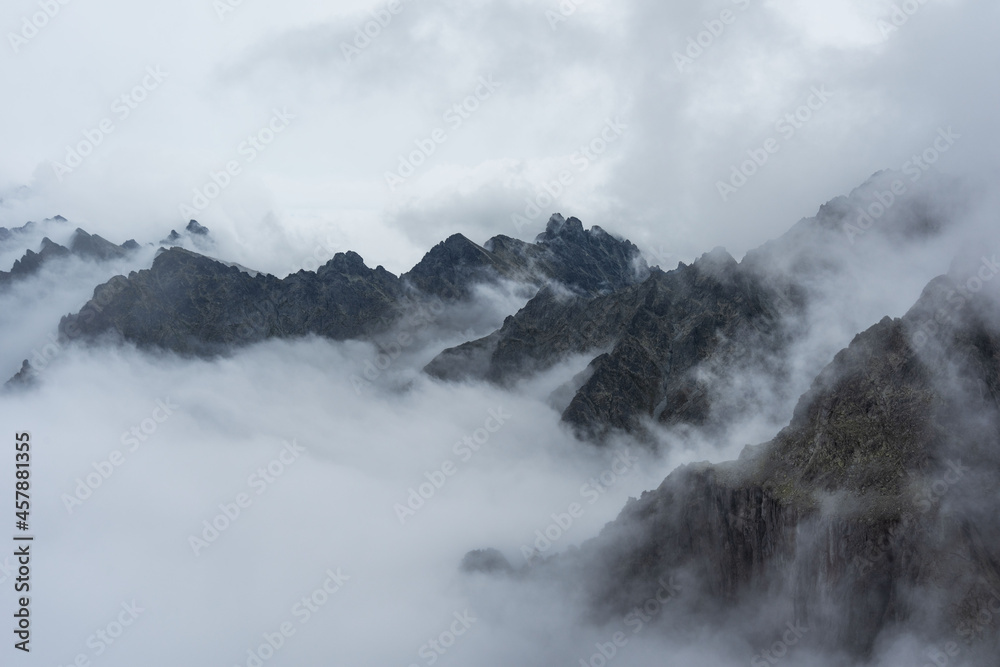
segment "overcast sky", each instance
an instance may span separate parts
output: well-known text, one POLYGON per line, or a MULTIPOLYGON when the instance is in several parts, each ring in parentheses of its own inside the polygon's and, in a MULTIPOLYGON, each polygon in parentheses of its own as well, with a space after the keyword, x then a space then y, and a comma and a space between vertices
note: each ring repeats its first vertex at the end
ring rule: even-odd
POLYGON ((288 2, 185 0, 151 5, 117 0, 54 2, 45 18, 41 1, 9 0, 0 11, 0 84, 7 93, 0 111, 0 226, 58 215, 113 240, 156 241, 194 216, 214 231, 227 258, 277 273, 303 263, 308 255, 350 249, 396 273, 408 269, 433 244, 457 231, 480 243, 497 233, 531 239, 555 210, 630 238, 656 263, 670 264, 722 245, 739 257, 883 168, 901 168, 911 155, 932 147, 941 128, 959 136, 934 165, 944 171, 995 174, 999 6, 992 0, 908 0, 893 24, 894 3, 884 0, 717 0, 712 2, 467 0, 288 2), (775 150, 753 176, 723 199, 717 183, 766 145, 775 150), (511 221, 562 175, 569 185, 526 226, 511 221), (402 183, 386 183, 419 143, 435 149, 402 183), (98 144, 75 168, 66 148, 93 141, 98 144), (797 109, 803 122, 775 124, 797 109), (245 141, 257 135, 260 150, 245 141))

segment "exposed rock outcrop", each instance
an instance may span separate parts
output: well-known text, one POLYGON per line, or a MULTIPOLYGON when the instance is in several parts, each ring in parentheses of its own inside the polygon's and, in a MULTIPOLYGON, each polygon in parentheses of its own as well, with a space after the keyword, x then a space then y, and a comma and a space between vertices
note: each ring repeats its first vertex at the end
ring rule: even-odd
POLYGON ((535 286, 554 281, 572 293, 591 294, 615 290, 641 279, 645 267, 635 246, 595 228, 585 232, 578 220, 554 216, 547 230, 534 245, 498 236, 482 247, 457 234, 432 249, 414 269, 398 278, 381 267, 369 269, 355 252, 340 253, 314 273, 301 271, 282 280, 272 276, 258 275, 177 247, 162 251, 150 269, 117 278, 95 290, 95 300, 102 299, 99 309, 84 307, 88 317, 70 315, 61 322, 62 333, 86 339, 109 335, 144 346, 154 346, 185 353, 210 354, 266 339, 318 335, 337 340, 372 337, 392 326, 401 316, 409 301, 434 298, 456 301, 469 296, 474 284, 508 279, 535 286))
POLYGON ((382 330, 404 292, 400 280, 380 267, 371 270, 355 252, 338 254, 315 273, 301 271, 282 280, 270 275, 250 273, 178 247, 161 250, 150 269, 115 278, 96 289, 92 302, 101 308, 85 307, 80 314, 64 317, 59 327, 62 334, 75 339, 91 339, 109 335, 149 347, 157 347, 187 354, 211 354, 274 337, 297 337, 313 334, 341 340, 366 336, 382 330))
POLYGON ((22 258, 15 261, 10 272, 0 271, 0 286, 37 274, 46 263, 72 256, 99 262, 125 258, 139 247, 133 240, 118 246, 97 235, 92 235, 79 228, 72 235, 69 249, 46 237, 42 239, 39 253, 28 249, 22 258))
POLYGON ((796 621, 824 631, 811 638, 815 645, 865 656, 904 624, 929 640, 997 640, 996 629, 984 625, 978 615, 988 600, 1000 601, 1000 521, 995 512, 1000 484, 1000 311, 997 296, 964 292, 955 278, 941 277, 930 284, 918 303, 901 320, 887 318, 860 335, 827 367, 801 399, 790 424, 769 443, 747 448, 739 461, 716 466, 694 464, 675 471, 656 489, 629 503, 618 518, 577 552, 539 564, 539 577, 572 570, 576 581, 587 581, 595 608, 618 614, 649 597, 662 578, 682 571, 697 591, 702 611, 775 601, 790 600, 796 621), (927 321, 939 322, 931 334, 924 333, 927 321))

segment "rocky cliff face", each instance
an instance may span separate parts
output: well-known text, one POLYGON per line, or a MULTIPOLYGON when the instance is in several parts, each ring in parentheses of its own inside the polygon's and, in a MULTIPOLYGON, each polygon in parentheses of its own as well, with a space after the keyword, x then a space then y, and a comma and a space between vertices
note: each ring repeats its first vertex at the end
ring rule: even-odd
POLYGON ((717 466, 690 466, 674 472, 656 489, 631 502, 616 520, 574 554, 555 558, 539 567, 543 577, 569 569, 586 582, 596 608, 618 614, 650 597, 662 578, 683 571, 705 614, 716 608, 750 608, 788 601, 796 622, 823 630, 809 639, 816 647, 846 649, 863 658, 905 626, 927 640, 965 642, 978 651, 996 650, 996 628, 982 621, 987 602, 1000 605, 1000 522, 995 513, 1000 464, 1000 292, 972 294, 951 276, 936 279, 905 318, 884 320, 862 334, 827 367, 801 399, 790 424, 773 441, 747 449, 739 461, 717 466))
POLYGON ((587 438, 599 437, 612 429, 638 432, 646 421, 704 423, 710 411, 705 389, 693 374, 698 365, 714 358, 749 356, 751 346, 775 346, 782 335, 779 309, 784 301, 754 273, 744 270, 721 248, 691 264, 666 273, 655 269, 646 281, 608 295, 591 298, 545 289, 492 335, 443 352, 425 370, 442 379, 482 378, 504 385, 557 363, 568 354, 596 353, 562 417, 587 438))

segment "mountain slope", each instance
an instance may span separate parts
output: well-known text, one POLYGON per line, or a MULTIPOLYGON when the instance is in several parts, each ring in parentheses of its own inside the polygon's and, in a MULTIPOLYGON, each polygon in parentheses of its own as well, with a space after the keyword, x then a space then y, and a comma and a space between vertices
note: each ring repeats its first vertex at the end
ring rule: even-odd
POLYGON ((433 376, 450 380, 477 377, 504 385, 551 366, 570 353, 598 353, 562 416, 586 437, 601 436, 611 428, 636 432, 645 420, 704 422, 709 406, 691 371, 714 355, 749 355, 748 345, 761 344, 760 333, 780 335, 779 309, 784 301, 753 274, 740 270, 735 260, 719 248, 692 264, 666 273, 655 269, 646 281, 613 294, 590 299, 543 289, 524 309, 506 320, 502 328, 490 336, 443 352, 425 368, 433 376))
POLYGON ((860 335, 821 374, 800 401, 790 424, 769 443, 747 449, 738 463, 687 466, 672 473, 659 488, 630 503, 617 519, 578 552, 545 562, 540 577, 571 570, 575 581, 587 581, 592 602, 606 613, 622 612, 652 595, 662 578, 682 572, 701 597, 701 614, 714 608, 712 601, 731 609, 786 604, 795 622, 824 630, 809 639, 821 648, 844 648, 864 657, 905 626, 927 640, 992 640, 975 650, 996 650, 996 634, 978 616, 1000 588, 1000 520, 995 513, 1000 485, 1000 313, 998 292, 971 294, 953 277, 941 277, 930 284, 917 304, 902 319, 885 319, 860 335), (932 336, 924 333, 928 321, 940 322, 932 336))
POLYGON ((948 182, 898 198, 891 210, 880 216, 877 227, 855 228, 860 212, 900 175, 882 171, 849 195, 825 203, 813 218, 802 220, 781 237, 749 252, 739 264, 721 248, 668 272, 653 270, 645 283, 624 288, 608 296, 564 295, 544 290, 493 334, 441 352, 425 369, 431 376, 450 381, 476 379, 507 385, 555 365, 572 353, 593 356, 588 367, 567 390, 572 399, 562 407, 564 421, 585 439, 604 437, 615 431, 640 432, 650 423, 701 426, 711 423, 713 411, 738 409, 751 412, 766 409, 754 395, 720 397, 720 392, 729 392, 738 377, 768 376, 774 391, 781 391, 782 379, 790 373, 789 350, 810 331, 811 310, 830 300, 830 294, 849 294, 878 243, 917 244, 935 236, 950 223, 949 208, 938 203, 940 189, 953 186, 948 182))

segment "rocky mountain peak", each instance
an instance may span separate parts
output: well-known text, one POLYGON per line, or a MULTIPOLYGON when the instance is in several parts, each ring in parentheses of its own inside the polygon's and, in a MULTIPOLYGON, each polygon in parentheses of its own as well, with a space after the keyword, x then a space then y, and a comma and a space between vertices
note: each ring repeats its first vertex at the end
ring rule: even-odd
MULTIPOLYGON (((554 216, 542 241, 533 244, 499 235, 482 247, 460 234, 453 234, 430 250, 411 271, 398 277, 379 266, 372 270, 355 251, 338 253, 315 273, 301 271, 281 281, 176 246, 158 251, 151 269, 132 274, 124 281, 135 289, 117 290, 100 316, 82 326, 86 335, 96 337, 109 329, 140 345, 153 345, 185 352, 214 353, 228 345, 238 345, 268 338, 316 334, 338 339, 368 336, 391 324, 407 299, 433 297, 457 301, 470 297, 476 284, 510 280, 530 290, 552 283, 560 284, 559 292, 591 296, 611 293, 642 281, 648 273, 636 247, 596 227, 585 233, 579 219, 554 216), (256 328, 252 336, 241 335, 240 322, 251 318, 269 323, 256 328), (247 301, 251 293, 266 295, 266 305, 259 306, 247 301), (259 317, 252 310, 264 310, 259 317), (143 305, 136 300, 141 292, 143 305)), ((185 231, 195 243, 201 238, 200 225, 190 223, 185 231)), ((98 237, 80 236, 79 243, 105 248, 98 237)), ((75 317, 70 317, 63 328, 78 324, 75 317)))
POLYGON ((449 264, 463 264, 488 262, 486 255, 488 251, 476 244, 460 233, 449 236, 446 240, 439 243, 426 254, 420 263, 411 270, 410 275, 426 274, 435 268, 442 268, 449 264))
POLYGON ((439 296, 456 295, 467 296, 473 283, 491 280, 501 276, 512 277, 522 268, 512 262, 503 260, 487 249, 474 243, 462 234, 454 234, 432 248, 412 270, 402 276, 404 280, 420 291, 439 296))
POLYGON ((559 213, 555 213, 550 218, 546 226, 545 232, 536 236, 536 242, 553 241, 557 239, 563 239, 567 240, 580 239, 585 233, 582 222, 576 217, 565 218, 559 213))
POLYGON ((70 251, 77 256, 103 261, 124 257, 129 253, 130 249, 123 246, 118 246, 98 235, 92 235, 80 228, 76 228, 70 243, 70 251))
POLYGON ((209 229, 201 224, 197 221, 192 219, 188 223, 185 229, 189 233, 203 236, 207 236, 209 233, 209 229))
POLYGON ((44 237, 41 242, 41 247, 40 254, 46 254, 65 251, 66 249, 62 246, 54 242, 49 237, 44 237))
POLYGON ((705 254, 696 260, 693 266, 701 275, 710 276, 715 279, 720 281, 729 279, 733 277, 739 268, 739 264, 724 248, 720 246, 705 254))
POLYGON ((196 220, 191 219, 186 225, 182 234, 173 229, 170 231, 169 235, 160 241, 160 245, 179 245, 183 242, 185 238, 189 239, 194 246, 201 250, 207 250, 214 247, 214 243, 209 228, 202 225, 196 220))
POLYGON ((365 263, 362 257, 357 253, 353 251, 349 251, 342 253, 338 253, 317 272, 321 275, 331 272, 352 276, 363 276, 372 271, 365 263))

